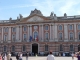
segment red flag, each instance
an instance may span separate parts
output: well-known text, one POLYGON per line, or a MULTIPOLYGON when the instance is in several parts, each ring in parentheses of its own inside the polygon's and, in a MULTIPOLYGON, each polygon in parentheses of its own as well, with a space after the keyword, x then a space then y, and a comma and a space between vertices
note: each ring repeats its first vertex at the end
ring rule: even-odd
POLYGON ((38 41, 38 35, 36 38, 36 41, 38 41))

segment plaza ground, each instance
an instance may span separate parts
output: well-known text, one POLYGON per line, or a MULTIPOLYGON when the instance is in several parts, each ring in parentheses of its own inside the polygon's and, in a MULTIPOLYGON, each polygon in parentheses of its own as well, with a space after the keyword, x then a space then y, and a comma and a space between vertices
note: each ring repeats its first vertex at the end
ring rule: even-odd
MULTIPOLYGON (((47 60, 46 57, 29 57, 28 60, 47 60)), ((55 57, 55 60, 72 60, 72 57, 55 57)), ((16 58, 14 57, 12 57, 12 60, 16 60, 16 58)), ((24 58, 23 56, 23 60, 26 60, 25 56, 24 58)), ((74 60, 76 60, 78 59, 74 57, 74 60)))

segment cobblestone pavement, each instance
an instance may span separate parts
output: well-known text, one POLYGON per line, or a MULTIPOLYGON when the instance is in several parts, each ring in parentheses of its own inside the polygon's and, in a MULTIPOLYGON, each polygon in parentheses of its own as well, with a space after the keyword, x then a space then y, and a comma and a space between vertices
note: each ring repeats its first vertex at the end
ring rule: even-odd
MULTIPOLYGON (((29 57, 28 60, 47 60, 46 57, 29 57)), ((55 57, 55 60, 72 60, 72 57, 55 57)), ((16 58, 14 57, 12 57, 12 60, 16 60, 16 58)), ((26 60, 25 56, 24 58, 23 56, 23 60, 26 60)), ((74 57, 74 60, 76 60, 78 59, 74 57)))

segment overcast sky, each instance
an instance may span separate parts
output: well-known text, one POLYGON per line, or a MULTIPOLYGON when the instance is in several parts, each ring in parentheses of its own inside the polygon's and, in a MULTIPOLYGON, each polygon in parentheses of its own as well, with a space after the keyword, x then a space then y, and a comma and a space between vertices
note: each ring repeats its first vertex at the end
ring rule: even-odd
POLYGON ((32 9, 33 11, 35 8, 41 11, 44 16, 49 16, 51 12, 53 12, 58 16, 63 16, 65 12, 66 13, 67 13, 68 16, 80 15, 80 0, 0 0, 0 20, 7 20, 11 17, 13 18, 11 19, 16 19, 18 15, 19 16, 20 13, 21 15, 22 13, 23 17, 27 17, 30 13, 32 9))

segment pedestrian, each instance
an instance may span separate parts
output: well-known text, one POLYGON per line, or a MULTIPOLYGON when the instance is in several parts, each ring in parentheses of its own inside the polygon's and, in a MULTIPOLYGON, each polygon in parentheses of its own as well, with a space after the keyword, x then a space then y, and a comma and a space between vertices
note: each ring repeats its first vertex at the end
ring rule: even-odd
POLYGON ((19 60, 22 60, 22 53, 20 53, 20 55, 19 60))
POLYGON ((0 60, 2 60, 2 57, 0 53, 0 60))
POLYGON ((10 51, 7 55, 7 60, 10 60, 11 58, 11 56, 10 51))
POLYGON ((72 60, 74 60, 74 54, 72 52, 71 57, 72 55, 72 60))
POLYGON ((27 51, 26 56, 26 60, 28 60, 28 55, 29 55, 27 51))
POLYGON ((19 52, 18 54, 17 52, 16 59, 19 60, 20 54, 19 56, 19 52))
POLYGON ((80 60, 80 50, 78 53, 73 56, 77 57, 78 60, 80 60))
POLYGON ((56 60, 54 58, 54 54, 53 56, 52 52, 49 52, 49 55, 47 56, 47 60, 56 60))
POLYGON ((7 59, 6 53, 4 56, 4 60, 8 60, 7 59))

